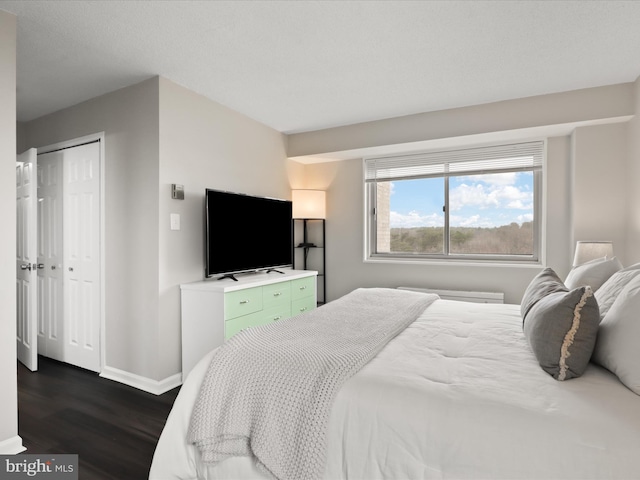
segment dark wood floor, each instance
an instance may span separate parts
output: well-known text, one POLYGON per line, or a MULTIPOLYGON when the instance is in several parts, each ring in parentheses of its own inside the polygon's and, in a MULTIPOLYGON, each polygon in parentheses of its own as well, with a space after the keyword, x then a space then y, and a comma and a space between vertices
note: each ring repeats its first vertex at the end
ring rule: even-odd
POLYGON ((18 387, 19 433, 29 454, 47 453, 68 454, 79 454, 79 480, 142 480, 147 478, 155 446, 179 389, 175 389, 160 396, 153 395, 101 377, 97 374, 43 357, 39 357, 39 371, 31 372, 22 365, 18 363, 18 387))

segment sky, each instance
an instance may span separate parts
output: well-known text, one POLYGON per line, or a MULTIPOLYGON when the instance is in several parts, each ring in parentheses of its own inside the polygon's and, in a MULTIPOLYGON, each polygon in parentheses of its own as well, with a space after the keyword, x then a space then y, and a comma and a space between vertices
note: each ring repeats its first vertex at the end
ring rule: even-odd
MULTIPOLYGON (((533 219, 533 174, 529 172, 510 172, 504 173, 470 176, 450 177, 450 225, 465 227, 495 227, 515 222, 519 224, 533 219)), ((392 181, 390 207, 391 213, 390 222, 392 228, 399 227, 444 226, 444 179, 440 178, 392 181)))

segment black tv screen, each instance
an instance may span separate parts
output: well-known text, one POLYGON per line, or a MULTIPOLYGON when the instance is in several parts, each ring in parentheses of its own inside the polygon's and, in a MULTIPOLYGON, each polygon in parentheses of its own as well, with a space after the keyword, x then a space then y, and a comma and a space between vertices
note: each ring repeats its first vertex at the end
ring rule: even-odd
POLYGON ((292 201, 254 196, 210 189, 205 190, 205 249, 206 261, 205 272, 207 277, 218 274, 237 273, 292 265, 293 240, 292 219, 292 201))

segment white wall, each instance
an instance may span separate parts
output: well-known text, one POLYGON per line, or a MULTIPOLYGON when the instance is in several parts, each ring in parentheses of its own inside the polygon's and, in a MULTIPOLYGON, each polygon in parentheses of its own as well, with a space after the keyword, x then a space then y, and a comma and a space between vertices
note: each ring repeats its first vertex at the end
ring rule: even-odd
POLYGON ((0 386, 0 454, 15 453, 22 444, 18 436, 17 406, 16 359, 16 300, 15 279, 16 265, 15 261, 16 239, 15 165, 16 159, 16 17, 0 10, 0 106, 0 183, 0 204, 2 209, 3 233, 0 237, 0 386))
POLYGON ((630 208, 633 202, 629 202, 626 179, 628 175, 627 168, 628 134, 629 124, 616 124, 576 128, 573 134, 572 168, 573 172, 573 230, 572 234, 574 241, 585 240, 613 241, 614 254, 627 266, 627 226, 630 208))
MULTIPOLYGON (((411 286, 505 292, 506 302, 517 303, 530 280, 540 268, 509 266, 474 266, 451 264, 379 264, 363 262, 364 254, 364 190, 361 159, 306 165, 305 172, 307 183, 304 188, 327 189, 327 296, 330 301, 358 287, 391 286, 411 286)), ((570 250, 569 205, 564 202, 564 196, 569 186, 569 137, 549 138, 546 182, 550 191, 548 204, 553 205, 546 220, 546 229, 548 233, 547 256, 549 261, 558 264, 558 272, 563 275, 568 271, 567 258, 570 250)))
POLYGON ((155 381, 163 381, 181 371, 180 306, 179 284, 203 279, 203 209, 205 188, 216 188, 252 194, 290 198, 289 173, 300 169, 286 158, 284 136, 276 131, 163 78, 158 77, 27 123, 23 127, 26 146, 42 146, 105 130, 106 195, 106 366, 155 381), (171 200, 170 189, 173 183, 185 185, 185 201, 171 200), (181 231, 171 231, 169 226, 170 213, 181 214, 181 231))
MULTIPOLYGON (((545 262, 547 266, 551 266, 563 279, 569 271, 573 254, 574 243, 571 233, 572 218, 573 214, 570 199, 573 186, 571 172, 571 140, 569 136, 555 137, 547 139, 547 161, 544 178, 544 226, 543 235, 546 241, 546 251, 545 262)), ((511 302, 519 303, 521 295, 528 284, 528 279, 526 283, 519 283, 513 293, 508 296, 511 302)))
MULTIPOLYGON (((623 182, 628 146, 628 116, 634 114, 634 84, 617 85, 423 114, 320 131, 290 135, 289 139, 289 157, 302 155, 317 156, 346 149, 350 151, 406 142, 409 150, 418 142, 432 142, 444 139, 468 143, 470 139, 497 138, 502 134, 512 139, 534 132, 566 131, 560 135, 548 137, 546 173, 544 183, 546 204, 544 210, 545 265, 552 266, 562 277, 570 270, 575 240, 592 239, 612 239, 622 263, 627 263, 625 198, 627 193, 623 182), (604 122, 590 126, 580 126, 584 121, 604 122), (608 171, 612 167, 619 169, 613 175, 608 171), (623 118, 621 123, 605 123, 623 118), (569 127, 564 122, 576 122, 569 127)), ((362 159, 358 158, 339 162, 309 164, 304 167, 304 188, 327 188, 327 291, 329 299, 334 299, 359 286, 396 286, 403 285, 504 292, 507 303, 519 303, 524 290, 540 267, 441 264, 379 264, 363 262, 364 250, 362 159)))
POLYGON ((158 108, 159 86, 158 77, 105 95, 24 124, 25 147, 40 147, 98 132, 105 131, 105 193, 106 263, 105 267, 106 289, 106 366, 154 379, 158 368, 158 293, 158 182, 159 176, 158 153, 158 108))
MULTIPOLYGON (((180 284, 204 279, 204 190, 210 188, 289 199, 288 162, 285 152, 285 138, 281 133, 163 78, 160 78, 160 126, 159 231, 159 315, 159 370, 160 378, 180 371, 180 284), (173 183, 184 185, 185 200, 171 200, 170 188, 173 183), (169 227, 169 215, 177 212, 181 217, 181 231, 171 231, 169 227)), ((258 239, 269 232, 256 232, 258 239)))
POLYGON ((288 156, 293 157, 391 145, 430 141, 474 135, 481 135, 518 130, 628 116, 634 114, 634 83, 624 83, 615 85, 551 94, 413 115, 290 135, 288 139, 288 156))
POLYGON ((638 78, 634 85, 634 96, 633 103, 635 110, 638 114, 629 122, 628 129, 628 150, 626 174, 627 203, 628 207, 627 228, 627 247, 626 256, 627 264, 631 264, 640 262, 640 189, 638 186, 640 185, 640 120, 637 115, 640 115, 640 78, 638 78))
POLYGON ((23 122, 17 122, 16 128, 17 132, 17 140, 16 138, 17 144, 17 152, 18 154, 22 153, 28 149, 25 146, 25 127, 23 122))

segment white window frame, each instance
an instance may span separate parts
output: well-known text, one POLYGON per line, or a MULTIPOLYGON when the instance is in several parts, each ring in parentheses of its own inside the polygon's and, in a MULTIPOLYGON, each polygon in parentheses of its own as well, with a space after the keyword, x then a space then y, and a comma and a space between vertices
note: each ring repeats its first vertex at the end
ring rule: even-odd
POLYGON ((363 158, 363 172, 365 192, 365 261, 378 261, 398 263, 448 262, 457 263, 463 262, 503 264, 540 264, 542 259, 543 203, 543 172, 546 150, 546 140, 535 140, 504 144, 463 148, 452 150, 432 151, 403 155, 363 158), (533 224, 534 234, 532 255, 458 254, 450 254, 449 249, 449 204, 448 179, 455 176, 513 172, 532 171, 534 178, 534 217, 533 224), (388 253, 377 253, 376 183, 384 181, 415 179, 421 178, 442 178, 445 182, 445 237, 444 254, 421 254, 396 252, 388 253), (529 155, 529 160, 523 160, 529 155))

